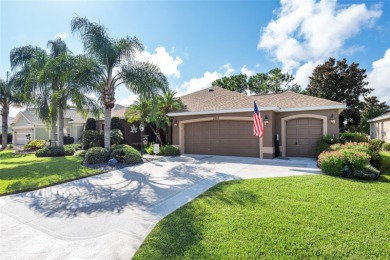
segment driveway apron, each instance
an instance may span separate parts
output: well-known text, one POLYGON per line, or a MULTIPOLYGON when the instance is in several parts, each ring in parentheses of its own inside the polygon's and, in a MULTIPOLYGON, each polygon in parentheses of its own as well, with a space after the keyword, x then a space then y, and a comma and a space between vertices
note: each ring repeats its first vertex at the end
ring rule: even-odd
POLYGON ((313 159, 284 159, 264 160, 255 158, 214 156, 189 155, 179 157, 161 158, 147 163, 34 191, 0 197, 0 254, 3 259, 130 259, 159 220, 216 184, 223 181, 242 179, 289 176, 320 173, 313 159))

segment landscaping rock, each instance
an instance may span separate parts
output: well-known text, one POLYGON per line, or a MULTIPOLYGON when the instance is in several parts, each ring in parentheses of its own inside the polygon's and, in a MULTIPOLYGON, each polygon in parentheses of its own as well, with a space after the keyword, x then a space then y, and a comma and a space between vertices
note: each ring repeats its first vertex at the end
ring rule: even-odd
POLYGON ((110 159, 108 162, 108 165, 111 166, 115 166, 119 163, 118 162, 117 160, 113 158, 114 159, 110 159))

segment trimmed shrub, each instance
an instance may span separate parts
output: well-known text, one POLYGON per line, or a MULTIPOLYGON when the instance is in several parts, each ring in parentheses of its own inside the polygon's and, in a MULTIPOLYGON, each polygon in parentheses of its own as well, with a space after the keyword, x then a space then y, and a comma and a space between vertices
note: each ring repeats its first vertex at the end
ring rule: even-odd
POLYGON ((112 130, 117 129, 121 130, 123 133, 123 125, 119 117, 112 117, 111 120, 111 128, 112 130))
POLYGON ((163 149, 162 154, 166 156, 173 156, 180 155, 180 151, 178 147, 171 145, 165 145, 163 149))
POLYGON ((390 143, 383 143, 382 148, 384 151, 390 151, 390 143))
POLYGON ((356 179, 371 180, 377 179, 380 175, 380 171, 374 167, 368 164, 361 168, 351 168, 347 174, 345 174, 345 177, 354 178, 356 179))
POLYGON ((317 161, 318 165, 325 174, 333 175, 336 176, 340 176, 343 174, 344 158, 344 154, 343 154, 339 151, 333 151, 329 152, 324 152, 320 154, 317 161))
POLYGON ((371 144, 372 148, 376 150, 376 151, 380 151, 382 147, 382 146, 385 142, 384 140, 380 139, 370 139, 369 142, 371 144))
POLYGON ((129 149, 126 149, 126 153, 124 157, 124 162, 128 164, 135 164, 143 162, 141 154, 136 150, 133 148, 129 149))
POLYGON ((67 144, 69 145, 64 145, 71 148, 72 148, 77 151, 77 150, 81 150, 81 144, 67 144))
POLYGON ((339 143, 339 139, 333 137, 329 135, 324 135, 318 143, 317 146, 316 151, 318 155, 325 151, 329 151, 329 147, 334 144, 339 143))
POLYGON ((115 158, 118 162, 132 164, 142 162, 142 158, 140 153, 135 149, 130 146, 125 146, 127 147, 118 148, 114 149, 111 153, 111 158, 115 158))
POLYGON ((112 129, 110 133, 111 137, 111 145, 116 144, 122 144, 124 140, 124 138, 121 130, 117 129, 112 129))
POLYGON ((103 163, 107 162, 108 158, 107 153, 105 149, 101 147, 95 147, 88 149, 88 150, 85 155, 85 161, 89 164, 94 164, 103 163))
POLYGON ((64 148, 65 156, 71 156, 75 154, 76 149, 71 145, 64 145, 64 148))
MULTIPOLYGON (((13 141, 12 137, 12 133, 8 133, 7 136, 7 144, 12 144, 12 139, 13 141)), ((0 143, 2 140, 2 133, 0 133, 0 143)))
POLYGON ((357 132, 345 132, 340 134, 340 140, 342 143, 351 142, 368 142, 368 137, 366 134, 357 132))
POLYGON ((129 145, 125 144, 114 144, 112 145, 111 146, 111 151, 115 150, 116 149, 129 148, 133 148, 129 145))
POLYGON ((80 151, 76 151, 74 155, 75 156, 76 156, 80 157, 85 158, 86 152, 88 151, 84 150, 78 150, 80 151))
POLYGON ((343 158, 346 164, 351 168, 362 168, 366 165, 369 164, 371 158, 370 155, 365 152, 360 151, 351 149, 343 149, 339 151, 343 156, 343 158))
POLYGON ((69 136, 65 136, 64 135, 63 140, 64 145, 73 144, 74 142, 74 138, 69 136))
POLYGON ((32 140, 28 142, 24 147, 24 149, 31 150, 35 150, 43 148, 46 146, 46 141, 44 140, 32 140))
POLYGON ((45 147, 41 149, 37 150, 36 154, 35 152, 36 157, 58 157, 65 156, 65 151, 63 146, 53 146, 51 147, 45 147))
POLYGON ((88 150, 91 147, 103 147, 104 145, 104 134, 94 130, 85 130, 82 136, 82 147, 84 150, 88 150))
POLYGON ((88 118, 86 122, 85 128, 86 132, 87 130, 91 130, 95 131, 97 130, 96 127, 96 120, 93 118, 88 118))
POLYGON ((9 149, 13 149, 14 148, 13 144, 9 144, 8 147, 9 149))

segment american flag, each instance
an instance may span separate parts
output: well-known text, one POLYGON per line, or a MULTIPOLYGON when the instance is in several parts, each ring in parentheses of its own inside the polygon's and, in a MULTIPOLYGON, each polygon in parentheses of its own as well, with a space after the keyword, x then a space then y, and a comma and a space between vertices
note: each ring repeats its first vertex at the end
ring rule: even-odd
POLYGON ((261 119, 260 113, 256 104, 254 100, 254 123, 253 127, 254 135, 260 137, 258 138, 262 138, 263 134, 264 134, 262 118, 261 119))

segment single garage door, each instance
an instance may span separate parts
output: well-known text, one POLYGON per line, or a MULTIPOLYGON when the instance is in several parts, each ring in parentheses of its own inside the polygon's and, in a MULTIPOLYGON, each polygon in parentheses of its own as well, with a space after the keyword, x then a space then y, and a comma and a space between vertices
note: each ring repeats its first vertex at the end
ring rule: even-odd
POLYGON ((259 157, 259 138, 253 135, 253 125, 252 121, 240 121, 219 120, 211 121, 184 124, 184 152, 190 154, 200 154, 221 155, 238 156, 259 157))
POLYGON ((27 134, 31 134, 32 133, 31 129, 14 129, 15 133, 14 138, 15 138, 14 143, 17 145, 23 145, 27 144, 28 140, 26 136, 27 134))
POLYGON ((322 138, 323 134, 323 121, 319 119, 305 118, 297 119, 286 121, 286 130, 287 134, 286 145, 286 152, 287 156, 294 157, 316 157, 316 148, 318 141, 322 138))

